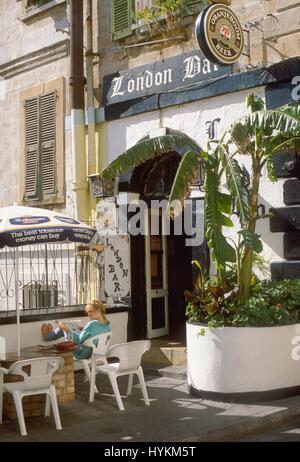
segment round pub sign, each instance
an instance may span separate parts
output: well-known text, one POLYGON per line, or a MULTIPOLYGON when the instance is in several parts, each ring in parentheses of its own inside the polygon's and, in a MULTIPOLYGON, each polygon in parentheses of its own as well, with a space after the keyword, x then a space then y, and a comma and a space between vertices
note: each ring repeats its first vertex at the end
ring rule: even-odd
POLYGON ((239 20, 230 8, 222 4, 213 4, 204 9, 199 15, 196 21, 195 28, 195 34, 200 48, 206 57, 213 62, 222 65, 230 65, 238 60, 242 53, 244 45, 243 30, 239 20))

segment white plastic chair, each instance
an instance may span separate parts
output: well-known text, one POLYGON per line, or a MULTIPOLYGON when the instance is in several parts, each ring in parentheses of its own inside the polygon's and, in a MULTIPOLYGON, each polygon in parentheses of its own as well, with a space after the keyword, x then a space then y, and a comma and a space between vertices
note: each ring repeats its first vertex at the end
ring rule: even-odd
MULTIPOLYGON (((143 340, 139 341, 136 341, 118 344, 111 347, 107 353, 107 356, 119 358, 119 362, 100 366, 96 365, 95 368, 96 372, 104 373, 109 377, 117 403, 120 411, 124 409, 117 382, 117 376, 129 375, 129 378, 127 390, 127 395, 130 395, 132 391, 133 374, 137 374, 141 387, 143 397, 146 405, 150 405, 141 364, 141 360, 144 353, 150 349, 151 344, 150 340, 143 340)), ((91 387, 90 402, 94 401, 94 388, 95 374, 92 374, 91 383, 91 387)))
POLYGON ((95 384, 95 376, 92 380, 92 374, 96 375, 96 371, 95 366, 101 364, 107 364, 106 354, 107 352, 112 335, 111 331, 91 337, 82 344, 86 347, 94 348, 91 357, 88 359, 76 360, 81 362, 85 373, 86 377, 90 384, 90 390, 89 401, 91 402, 92 391, 91 393, 92 386, 91 384, 93 379, 93 384, 94 392, 98 393, 98 390, 95 384))
POLYGON ((13 374, 22 376, 25 381, 8 383, 2 383, 2 391, 0 388, 0 423, 2 423, 3 399, 2 400, 3 392, 7 392, 12 394, 16 410, 21 433, 25 437, 27 434, 22 403, 23 396, 46 394, 45 417, 50 415, 50 401, 52 408, 57 431, 62 429, 59 413, 55 386, 51 382, 52 376, 56 370, 64 365, 64 359, 60 357, 45 357, 18 361, 11 365, 9 369, 0 368, 0 374, 3 381, 3 374, 13 374))
POLYGON ((0 336, 0 360, 3 359, 5 359, 6 351, 6 341, 4 337, 0 336))

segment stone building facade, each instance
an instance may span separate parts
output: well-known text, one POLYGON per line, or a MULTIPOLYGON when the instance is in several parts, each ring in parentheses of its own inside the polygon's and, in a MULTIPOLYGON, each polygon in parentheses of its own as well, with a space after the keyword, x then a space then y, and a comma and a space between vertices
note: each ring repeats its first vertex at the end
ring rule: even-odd
MULTIPOLYGON (((273 108, 299 98, 300 51, 299 36, 300 31, 298 18, 300 3, 296 1, 283 1, 233 0, 221 2, 230 5, 240 20, 244 30, 245 47, 241 59, 227 71, 208 63, 199 53, 194 31, 196 16, 208 2, 186 2, 189 10, 170 22, 168 15, 150 21, 144 6, 150 8, 153 2, 138 1, 101 2, 98 6, 97 44, 99 56, 99 73, 95 65, 96 74, 99 78, 99 103, 102 108, 98 113, 103 120, 97 127, 100 166, 103 167, 125 150, 147 136, 151 137, 174 130, 187 134, 204 147, 209 139, 223 132, 235 120, 246 113, 245 98, 251 92, 265 99, 267 108, 273 108), (134 19, 136 13, 128 14, 128 21, 121 22, 118 15, 122 11, 129 11, 131 7, 143 11, 134 19), (194 64, 193 72, 187 75, 188 62, 194 64)), ((208 264, 204 240, 201 246, 189 248, 170 235, 162 252, 167 254, 164 274, 166 281, 155 291, 154 273, 159 265, 159 258, 155 254, 156 242, 131 237, 130 251, 132 314, 132 337, 170 335, 174 338, 184 338, 184 289, 191 286, 191 273, 188 262, 199 257, 204 265, 208 264)), ((285 231, 291 231, 290 227, 279 219, 276 223, 267 221, 258 224, 258 233, 264 236, 264 258, 270 270, 269 277, 278 278, 299 276, 300 267, 298 250, 287 247, 291 239, 285 231)), ((265 172, 260 193, 262 210, 274 209, 277 217, 277 210, 287 206, 283 194, 287 178, 296 176, 297 172, 287 172, 284 166, 290 159, 288 154, 277 163, 277 172, 280 179, 275 185, 269 182, 265 172)), ((136 176, 142 175, 141 170, 123 178, 119 184, 119 201, 122 193, 134 193, 141 197, 142 190, 136 186, 136 176)), ((201 194, 194 192, 192 197, 201 199, 201 194)), ((152 183, 146 174, 146 184, 152 183)), ((288 209, 286 214, 297 213, 288 209)))
MULTIPOLYGON (((34 206, 51 209, 69 216, 75 216, 70 125, 68 117, 70 113, 69 79, 70 75, 70 51, 69 0, 0 0, 0 130, 1 188, 0 207, 13 205, 34 206)), ((77 248, 73 245, 63 246, 59 248, 48 246, 48 253, 43 249, 25 247, 20 254, 20 284, 19 299, 22 306, 21 315, 21 348, 41 342, 40 326, 43 322, 79 316, 86 323, 84 305, 88 299, 99 297, 101 269, 97 263, 101 256, 97 251, 77 248), (45 287, 46 264, 49 271, 49 288, 45 287), (51 296, 45 302, 45 293, 51 296)), ((13 261, 13 253, 2 249, 0 263, 1 280, 7 295, 1 298, 0 309, 0 334, 6 338, 7 351, 15 351, 16 345, 15 307, 13 261)), ((114 326, 115 344, 127 339, 127 311, 108 307, 108 316, 114 326)), ((88 203, 88 217, 92 208, 88 203)), ((89 183, 86 178, 86 191, 89 183)))
MULTIPOLYGON (((7 175, 2 179, 1 206, 17 201, 22 203, 22 182, 16 175, 16 156, 22 173, 20 157, 23 151, 20 128, 20 107, 23 91, 61 78, 63 83, 62 108, 63 117, 69 115, 68 90, 69 63, 68 8, 65 0, 43 2, 13 1, 1 0, 0 64, 1 92, 1 144, 0 148, 2 165, 8 166, 8 172, 13 172, 13 176, 7 175)), ((95 107, 102 107, 102 97, 103 77, 120 71, 159 61, 197 49, 194 34, 195 15, 186 16, 169 29, 162 23, 162 32, 140 32, 134 24, 134 14, 132 22, 132 34, 119 40, 112 40, 112 31, 111 0, 94 2, 93 12, 94 50, 95 54, 94 67, 95 107), (144 47, 142 42, 149 42, 144 47)), ((245 30, 245 53, 236 68, 244 71, 253 67, 268 65, 299 55, 300 43, 299 18, 300 4, 296 0, 273 0, 269 1, 249 0, 240 1, 232 0, 231 6, 241 20, 245 30)), ((63 185, 65 199, 58 207, 72 212, 71 171, 67 166, 64 175, 63 185)), ((65 167, 71 163, 70 143, 67 129, 62 148, 65 167)), ((142 8, 144 3, 132 1, 133 6, 142 8)), ((201 2, 193 1, 197 11, 197 3, 201 6, 201 2)), ((120 5, 127 3, 118 1, 120 5)))
MULTIPOLYGON (((1 207, 15 201, 22 202, 22 181, 16 175, 16 161, 23 150, 20 129, 20 103, 23 91, 59 79, 63 80, 63 116, 69 116, 68 90, 69 65, 68 2, 64 0, 54 0, 43 2, 32 2, 25 0, 13 1, 1 0, 0 67, 1 91, 1 143, 0 148, 2 165, 8 166, 7 172, 13 172, 12 176, 6 174, 2 181, 1 207)), ((119 40, 112 40, 112 31, 111 0, 94 2, 93 13, 94 50, 95 54, 94 67, 95 107, 102 107, 102 97, 103 77, 120 71, 159 61, 197 49, 194 34, 195 15, 186 16, 169 30, 163 23, 161 33, 140 33, 134 24, 134 14, 132 22, 132 34, 119 40)), ((240 19, 245 31, 245 52, 237 66, 237 70, 245 70, 275 63, 299 55, 300 43, 299 17, 300 3, 294 0, 231 0, 231 6, 240 19)), ((71 169, 66 167, 64 177, 64 192, 65 200, 58 207, 72 212, 71 177, 71 169)), ((65 167, 71 163, 70 142, 67 129, 63 147, 65 167)), ((131 1, 134 7, 143 6, 143 2, 131 1)), ((197 4, 208 3, 193 1, 197 11, 197 4)), ((121 6, 127 2, 118 1, 121 6)), ((144 3, 150 5, 152 1, 144 3)))
MULTIPOLYGON (((230 5, 239 18, 244 28, 245 36, 245 53, 239 61, 236 68, 245 69, 245 67, 268 65, 299 55, 300 46, 299 15, 300 2, 296 0, 231 0, 230 5)), ((135 67, 181 54, 193 50, 197 47, 194 34, 195 15, 192 15, 177 23, 173 30, 169 31, 166 29, 163 36, 147 34, 141 35, 138 29, 133 29, 132 35, 120 40, 111 41, 112 34, 111 29, 111 6, 110 1, 104 1, 99 3, 99 26, 97 30, 98 35, 97 40, 100 53, 100 85, 103 76, 122 70, 135 67), (155 39, 168 37, 172 40, 155 44, 155 39), (144 46, 130 47, 130 45, 139 44, 143 42, 154 42, 144 46), (173 41, 172 37, 181 35, 183 37, 173 41)), ((201 9, 201 2, 194 1, 196 11, 198 3, 201 9)), ((135 6, 142 2, 135 1, 135 6)), ((229 2, 218 2, 227 4, 229 2)))
MULTIPOLYGON (((95 175, 110 161, 145 136, 153 136, 167 130, 175 130, 186 133, 202 145, 229 126, 238 117, 246 113, 245 98, 251 91, 265 98, 268 108, 290 102, 292 91, 298 98, 297 77, 300 73, 299 63, 300 47, 299 0, 225 0, 221 3, 229 4, 241 21, 244 30, 245 48, 240 60, 230 69, 217 68, 201 56, 195 38, 194 27, 197 14, 209 3, 205 0, 186 0, 187 9, 179 15, 164 11, 158 17, 150 19, 144 11, 155 3, 150 0, 93 0, 94 112, 87 117, 87 130, 92 118, 96 121, 95 135, 96 163, 95 175), (198 66, 188 78, 185 74, 178 82, 179 71, 193 59, 198 66), (127 82, 126 93, 122 85, 127 82)), ((0 0, 1 11, 0 22, 0 154, 2 169, 0 207, 13 203, 46 206, 74 215, 69 97, 69 0, 29 1, 0 0), (27 148, 24 143, 24 101, 54 91, 57 95, 59 118, 56 123, 57 148, 55 193, 41 194, 26 195, 26 179, 24 185, 24 157, 27 148)), ((189 250, 180 240, 168 239, 160 249, 161 243, 138 238, 125 241, 121 237, 118 243, 106 242, 106 277, 114 275, 107 287, 106 296, 115 302, 117 298, 131 298, 131 308, 129 336, 133 338, 169 335, 182 338, 184 318, 182 292, 193 281, 188 262, 200 255, 207 259, 203 245, 189 250), (158 273, 160 265, 165 265, 164 287, 158 286, 151 289, 151 265, 155 260, 155 253, 164 255, 164 260, 156 260, 158 273), (122 278, 124 267, 129 268, 129 274, 114 285, 113 278, 122 278), (121 252, 123 256, 122 268, 116 267, 121 252), (156 318, 155 307, 163 314, 163 325, 159 314, 156 318)), ((295 275, 300 271, 300 255, 294 250, 292 262, 286 261, 287 253, 283 245, 283 227, 277 226, 275 234, 268 226, 260 231, 265 235, 264 257, 273 267, 273 277, 280 275, 291 265, 295 275)), ((261 193, 263 206, 279 208, 285 206, 283 194, 285 178, 272 186, 265 178, 261 193)), ((122 194, 134 192, 133 178, 123 178, 116 193, 119 204, 122 194)), ((88 206, 91 217, 95 208, 99 199, 91 199, 88 206)))
POLYGON ((61 1, 45 3, 43 10, 34 6, 26 7, 27 3, 23 1, 14 2, 8 1, 1 1, 1 24, 0 45, 1 49, 0 66, 0 74, 3 90, 0 103, 1 107, 1 163, 5 168, 6 174, 2 176, 1 186, 2 192, 0 202, 1 206, 7 206, 15 202, 26 205, 56 205, 58 209, 72 213, 72 204, 71 195, 68 191, 71 180, 71 170, 65 167, 70 163, 70 147, 64 132, 64 119, 67 112, 68 102, 68 88, 69 64, 68 51, 69 47, 68 38, 63 31, 67 26, 67 20, 66 1, 61 1), (36 199, 25 198, 24 189, 24 136, 24 101, 32 97, 53 92, 57 92, 56 107, 58 118, 55 130, 58 168, 57 172, 59 177, 57 181, 58 193, 54 193, 52 197, 36 199))

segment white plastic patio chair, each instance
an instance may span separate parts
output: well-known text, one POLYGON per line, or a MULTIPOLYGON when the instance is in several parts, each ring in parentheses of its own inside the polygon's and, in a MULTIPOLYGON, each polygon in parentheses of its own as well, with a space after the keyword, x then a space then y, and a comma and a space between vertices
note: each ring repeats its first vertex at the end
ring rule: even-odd
POLYGON ((25 380, 20 382, 4 383, 2 382, 2 386, 0 390, 0 421, 2 424, 3 398, 2 400, 3 392, 7 392, 12 394, 16 410, 21 433, 24 437, 27 435, 22 403, 23 396, 46 394, 45 417, 50 415, 50 401, 52 408, 57 431, 62 429, 59 413, 55 386, 51 382, 52 376, 56 370, 64 365, 64 359, 60 357, 45 357, 18 361, 11 365, 9 369, 0 368, 0 373, 3 381, 3 374, 13 374, 22 376, 25 380))
MULTIPOLYGON (((89 401, 91 402, 92 391, 91 393, 92 386, 92 374, 96 375, 96 371, 95 366, 101 364, 107 364, 106 354, 111 340, 112 334, 111 330, 110 332, 100 334, 92 337, 86 340, 83 344, 86 347, 94 348, 91 356, 89 359, 75 360, 81 362, 85 373, 86 379, 90 384, 90 390, 89 401)), ((98 390, 95 384, 95 378, 93 378, 94 393, 98 393, 98 390)))
MULTIPOLYGON (((141 360, 144 353, 150 349, 151 344, 150 340, 143 340, 139 341, 136 341, 118 344, 111 347, 107 353, 107 356, 119 358, 119 362, 100 366, 96 365, 94 369, 98 372, 108 375, 110 380, 117 403, 120 411, 124 409, 117 382, 117 376, 129 375, 129 378, 127 390, 127 395, 130 395, 132 391, 133 374, 137 374, 141 387, 143 397, 146 405, 150 405, 141 364, 141 360)), ((92 374, 91 383, 90 403, 94 401, 94 386, 95 375, 92 374)))
POLYGON ((5 359, 6 351, 6 341, 4 337, 0 336, 0 360, 3 359, 5 359))

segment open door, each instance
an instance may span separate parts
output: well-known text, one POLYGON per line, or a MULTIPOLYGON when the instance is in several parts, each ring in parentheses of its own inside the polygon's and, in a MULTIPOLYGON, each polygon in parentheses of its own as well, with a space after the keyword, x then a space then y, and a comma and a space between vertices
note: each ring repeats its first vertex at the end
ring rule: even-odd
POLYGON ((145 226, 146 230, 145 241, 145 255, 146 277, 147 318, 147 339, 155 338, 170 334, 169 333, 168 300, 168 280, 167 257, 167 237, 164 228, 164 220, 162 220, 160 211, 153 209, 145 211, 145 226), (155 215, 159 223, 159 234, 151 234, 151 215, 155 215))

